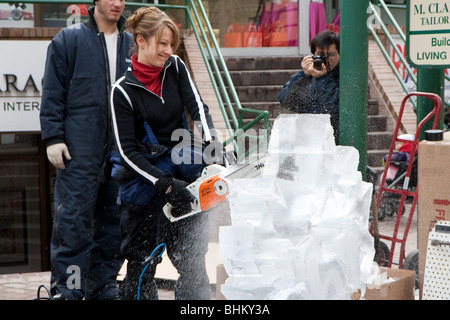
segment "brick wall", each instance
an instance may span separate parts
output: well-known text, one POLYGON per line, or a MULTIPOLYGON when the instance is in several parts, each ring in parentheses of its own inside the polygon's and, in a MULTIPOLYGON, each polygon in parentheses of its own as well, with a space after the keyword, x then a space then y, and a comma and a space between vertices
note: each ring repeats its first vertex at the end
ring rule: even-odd
POLYGON ((33 28, 0 28, 0 40, 51 40, 61 28, 37 27, 33 28))

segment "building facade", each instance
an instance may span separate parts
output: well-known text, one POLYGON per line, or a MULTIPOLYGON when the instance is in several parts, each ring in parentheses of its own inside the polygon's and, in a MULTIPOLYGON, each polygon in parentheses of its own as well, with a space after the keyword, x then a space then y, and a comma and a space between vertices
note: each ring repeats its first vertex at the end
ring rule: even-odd
MULTIPOLYGON (((40 4, 26 3, 12 4, 1 2, 0 7, 0 190, 0 273, 31 272, 49 270, 49 246, 53 214, 52 204, 55 169, 47 160, 44 146, 41 140, 39 118, 43 74, 47 47, 54 35, 64 26, 85 21, 89 4, 40 4)), ((247 1, 229 0, 209 0, 203 2, 216 38, 224 56, 289 55, 303 55, 309 53, 309 42, 313 35, 326 28, 339 32, 339 16, 340 0, 251 0, 247 1)), ((168 13, 182 26, 186 26, 185 15, 180 9, 167 9, 168 13)), ((127 5, 124 15, 129 15, 144 1, 133 1, 136 5, 127 5)), ((168 0, 159 4, 184 5, 184 0, 168 0)))

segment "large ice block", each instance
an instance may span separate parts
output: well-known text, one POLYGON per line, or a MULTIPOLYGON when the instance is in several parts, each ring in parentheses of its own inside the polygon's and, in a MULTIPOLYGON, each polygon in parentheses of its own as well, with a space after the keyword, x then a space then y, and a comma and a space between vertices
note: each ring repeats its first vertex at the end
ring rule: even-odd
POLYGON ((226 279, 225 283, 221 285, 221 292, 227 300, 262 300, 275 290, 273 283, 273 279, 266 277, 262 275, 231 275, 226 279))
POLYGON ((333 151, 335 148, 333 129, 330 123, 330 116, 325 114, 283 114, 278 116, 274 123, 269 141, 268 154, 270 155, 282 153, 315 152, 333 151))
POLYGON ((254 261, 253 252, 253 232, 251 227, 241 224, 242 225, 230 226, 224 226, 220 228, 219 238, 220 254, 225 270, 228 275, 242 274, 249 275, 258 275, 259 271, 254 261))
POLYGON ((372 193, 372 185, 362 181, 362 173, 358 171, 359 153, 354 147, 335 146, 331 123, 328 115, 280 115, 274 124, 262 177, 235 180, 234 192, 229 198, 232 225, 220 228, 220 248, 222 260, 229 277, 220 289, 227 299, 349 299, 352 293, 358 290, 364 291, 366 279, 373 273, 371 269, 374 253, 373 240, 368 230, 368 222, 372 193))

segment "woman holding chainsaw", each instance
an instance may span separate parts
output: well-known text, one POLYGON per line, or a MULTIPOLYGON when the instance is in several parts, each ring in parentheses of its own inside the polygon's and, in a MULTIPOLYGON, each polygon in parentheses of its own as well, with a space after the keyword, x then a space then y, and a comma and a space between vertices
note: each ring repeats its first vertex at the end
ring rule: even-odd
POLYGON ((119 159, 112 171, 114 177, 120 181, 119 204, 121 213, 122 253, 128 261, 126 277, 121 287, 121 299, 157 299, 157 291, 154 276, 161 252, 152 252, 163 244, 172 263, 180 275, 175 288, 175 299, 210 299, 209 279, 206 272, 205 257, 208 246, 208 227, 206 215, 199 214, 171 223, 161 210, 168 202, 172 207, 172 216, 179 217, 191 212, 191 203, 197 200, 185 187, 199 177, 207 162, 215 162, 209 157, 204 156, 214 150, 221 159, 221 144, 215 142, 211 117, 182 60, 173 54, 180 41, 179 31, 175 23, 162 11, 154 7, 145 7, 137 10, 127 21, 128 30, 132 34, 136 53, 132 57, 132 67, 112 87, 111 98, 112 121, 119 159), (185 108, 203 136, 203 143, 196 140, 187 128, 185 108))

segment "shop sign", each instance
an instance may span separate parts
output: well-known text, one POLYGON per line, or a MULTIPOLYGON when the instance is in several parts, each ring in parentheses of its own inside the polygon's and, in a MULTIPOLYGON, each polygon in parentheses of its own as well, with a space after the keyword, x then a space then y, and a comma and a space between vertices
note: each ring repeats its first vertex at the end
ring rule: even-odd
POLYGON ((413 67, 450 68, 450 0, 411 0, 407 2, 407 58, 413 67))
POLYGON ((41 104, 42 85, 47 49, 50 41, 11 41, 0 41, 0 50, 1 54, 0 65, 0 132, 40 132, 40 125, 39 116, 41 104))

